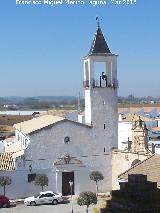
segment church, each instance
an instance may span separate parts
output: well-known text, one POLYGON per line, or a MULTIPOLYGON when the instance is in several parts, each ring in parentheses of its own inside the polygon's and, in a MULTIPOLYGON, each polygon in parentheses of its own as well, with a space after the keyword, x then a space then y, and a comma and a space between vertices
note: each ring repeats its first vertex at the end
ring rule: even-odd
MULTIPOLYGON (((104 175, 104 180, 99 182, 99 192, 108 192, 112 190, 112 150, 118 146, 118 123, 117 100, 117 90, 118 86, 117 75, 117 55, 112 53, 105 39, 99 23, 88 55, 84 59, 84 79, 83 84, 85 95, 85 111, 84 122, 73 121, 66 118, 50 115, 41 115, 30 120, 19 123, 14 125, 15 131, 15 140, 11 147, 17 147, 21 154, 15 157, 15 171, 8 172, 13 180, 12 186, 8 187, 8 191, 11 197, 16 197, 13 187, 17 185, 20 197, 32 195, 39 192, 39 187, 34 185, 34 179, 37 174, 47 174, 49 181, 48 186, 45 190, 52 190, 65 195, 71 194, 69 181, 73 181, 73 194, 78 194, 83 191, 91 191, 95 192, 95 184, 90 180, 89 175, 92 171, 99 171, 104 175), (101 67, 100 71, 97 67, 101 67)), ((15 155, 17 153, 13 150, 15 155)))

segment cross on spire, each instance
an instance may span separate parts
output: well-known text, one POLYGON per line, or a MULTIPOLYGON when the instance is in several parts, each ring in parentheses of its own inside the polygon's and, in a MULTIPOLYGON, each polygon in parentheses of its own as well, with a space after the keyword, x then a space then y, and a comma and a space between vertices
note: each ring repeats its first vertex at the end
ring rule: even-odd
POLYGON ((102 19, 102 17, 101 19, 98 15, 96 18, 98 29, 100 26, 100 22, 102 19))

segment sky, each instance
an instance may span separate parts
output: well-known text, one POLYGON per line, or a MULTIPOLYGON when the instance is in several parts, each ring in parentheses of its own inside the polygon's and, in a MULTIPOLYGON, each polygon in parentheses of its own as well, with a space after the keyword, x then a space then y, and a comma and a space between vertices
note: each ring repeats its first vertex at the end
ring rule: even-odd
POLYGON ((135 96, 151 96, 158 97, 160 89, 159 81, 160 77, 160 0, 116 0, 96 1, 84 0, 84 4, 80 1, 75 1, 75 5, 68 0, 62 0, 62 4, 55 4, 56 1, 41 0, 30 0, 26 1, 14 0, 1 0, 0 5, 0 97, 7 96, 57 96, 69 95, 78 96, 79 91, 83 96, 83 57, 88 54, 97 27, 96 16, 102 17, 101 24, 101 28, 105 36, 107 42, 112 52, 118 54, 118 73, 119 87, 118 92, 119 96, 127 96, 132 93, 135 96))

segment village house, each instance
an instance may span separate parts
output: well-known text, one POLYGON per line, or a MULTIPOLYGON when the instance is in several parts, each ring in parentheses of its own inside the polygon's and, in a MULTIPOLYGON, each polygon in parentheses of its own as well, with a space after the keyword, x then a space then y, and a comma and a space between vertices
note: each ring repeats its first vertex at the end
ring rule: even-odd
POLYGON ((131 137, 131 141, 128 141, 126 148, 123 150, 118 149, 114 149, 112 152, 112 189, 115 190, 119 189, 119 180, 118 178, 120 174, 149 158, 154 155, 153 150, 149 150, 148 137, 148 128, 146 127, 146 123, 142 120, 140 115, 132 124, 132 130, 131 128, 132 133, 131 137))
POLYGON ((148 180, 152 182, 156 182, 157 183, 157 187, 160 188, 160 178, 159 180, 160 174, 160 155, 153 155, 143 161, 136 164, 131 168, 130 168, 124 172, 120 174, 119 173, 118 179, 119 177, 119 182, 128 182, 128 175, 139 174, 146 175, 148 180))

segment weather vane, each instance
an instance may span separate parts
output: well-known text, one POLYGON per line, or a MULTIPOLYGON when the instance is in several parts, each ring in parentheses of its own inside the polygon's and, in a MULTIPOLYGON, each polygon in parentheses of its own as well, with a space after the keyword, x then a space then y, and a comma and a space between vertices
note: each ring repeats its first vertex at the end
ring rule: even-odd
POLYGON ((100 28, 100 22, 102 19, 102 17, 101 19, 98 15, 96 18, 98 28, 99 26, 100 28))

